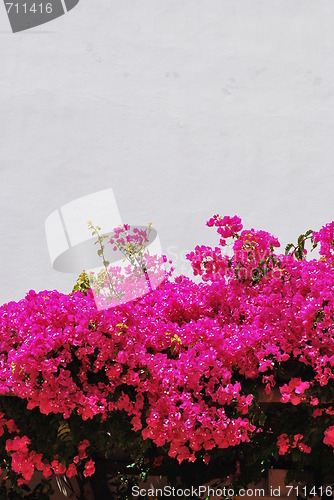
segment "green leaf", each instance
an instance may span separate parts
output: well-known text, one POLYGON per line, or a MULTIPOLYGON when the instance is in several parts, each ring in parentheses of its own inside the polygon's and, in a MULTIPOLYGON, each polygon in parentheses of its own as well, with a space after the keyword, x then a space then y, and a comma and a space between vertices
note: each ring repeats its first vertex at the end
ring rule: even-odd
POLYGON ((266 417, 265 413, 261 412, 259 419, 259 425, 263 426, 264 425, 266 420, 267 420, 267 415, 266 417))
POLYGON ((290 243, 286 245, 285 250, 285 255, 288 255, 289 251, 294 247, 294 244, 292 243, 290 243))

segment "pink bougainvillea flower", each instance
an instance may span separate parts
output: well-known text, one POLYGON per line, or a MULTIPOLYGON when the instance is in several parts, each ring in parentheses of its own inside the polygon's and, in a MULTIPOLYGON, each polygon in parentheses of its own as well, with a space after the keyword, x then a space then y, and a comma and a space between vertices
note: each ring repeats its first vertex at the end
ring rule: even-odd
POLYGON ((83 474, 84 474, 85 478, 86 477, 92 476, 95 472, 95 464, 93 460, 91 458, 85 465, 83 474))
POLYGON ((324 437, 323 441, 325 445, 332 446, 334 449, 334 426, 329 426, 325 431, 324 437))
POLYGON ((285 455, 288 451, 290 447, 290 442, 288 437, 287 434, 284 433, 277 437, 277 445, 279 449, 279 454, 281 455, 285 455))
POLYGON ((66 476, 70 478, 77 475, 77 469, 75 465, 73 463, 69 465, 66 471, 66 476))

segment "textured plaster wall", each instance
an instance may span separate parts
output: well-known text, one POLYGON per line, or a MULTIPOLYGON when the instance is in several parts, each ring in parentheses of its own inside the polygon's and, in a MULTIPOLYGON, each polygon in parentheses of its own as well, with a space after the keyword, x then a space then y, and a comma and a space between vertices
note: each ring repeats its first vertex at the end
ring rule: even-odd
POLYGON ((309 227, 316 228, 334 218, 333 202, 334 112, 334 3, 330 0, 82 0, 71 12, 48 24, 23 33, 11 34, 4 6, 0 8, 0 303, 19 299, 30 289, 71 290, 75 276, 58 273, 51 268, 44 233, 44 220, 54 209, 81 196, 109 187, 113 188, 124 222, 143 224, 151 220, 158 231, 164 252, 177 255, 177 270, 182 271, 182 253, 200 242, 215 244, 215 234, 205 227, 205 220, 215 212, 242 215, 246 225, 268 230, 279 236, 284 244, 309 227))

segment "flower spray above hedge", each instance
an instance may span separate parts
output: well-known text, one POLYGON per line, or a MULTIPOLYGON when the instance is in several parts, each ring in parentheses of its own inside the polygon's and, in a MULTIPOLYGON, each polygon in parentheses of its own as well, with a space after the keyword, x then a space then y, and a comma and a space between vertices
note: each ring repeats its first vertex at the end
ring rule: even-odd
MULTIPOLYGON (((175 468, 190 462, 207 475, 245 484, 257 479, 270 467, 282 463, 296 473, 310 468, 319 481, 332 471, 334 462, 334 368, 334 223, 327 224, 318 232, 309 231, 300 237, 297 244, 288 246, 284 255, 277 252, 279 241, 269 233, 252 229, 244 230, 240 218, 214 215, 206 224, 215 227, 221 239, 218 247, 197 246, 188 256, 195 274, 203 279, 199 284, 181 275, 172 280, 167 272, 156 288, 142 296, 99 311, 83 275, 75 291, 69 296, 55 291, 29 292, 23 301, 7 303, 0 308, 0 457, 2 470, 17 492, 31 479, 36 469, 41 471, 46 479, 52 476, 77 476, 80 485, 93 473, 95 457, 111 458, 114 448, 124 448, 134 464, 154 473, 154 466, 175 468), (306 244, 308 239, 315 246, 320 245, 320 260, 307 260, 306 244), (229 240, 233 242, 233 256, 222 253, 229 240), (263 395, 275 402, 269 405, 263 395)), ((47 495, 46 482, 42 493, 47 495)))

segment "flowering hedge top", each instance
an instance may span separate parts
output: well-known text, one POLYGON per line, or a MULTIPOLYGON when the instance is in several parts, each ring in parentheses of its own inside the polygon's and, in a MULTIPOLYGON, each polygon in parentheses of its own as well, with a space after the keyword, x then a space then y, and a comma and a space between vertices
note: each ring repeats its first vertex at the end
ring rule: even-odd
MULTIPOLYGON (((42 415, 56 415, 65 422, 78 417, 84 422, 89 420, 108 421, 116 411, 128 415, 133 429, 179 461, 210 460, 210 450, 233 447, 254 439, 265 427, 259 416, 255 385, 263 385, 268 396, 275 386, 279 388, 282 402, 295 406, 307 402, 314 418, 322 422, 321 442, 334 447, 334 426, 330 426, 333 412, 324 402, 324 387, 332 392, 334 375, 334 343, 333 328, 334 306, 334 223, 328 224, 317 233, 307 232, 286 255, 274 253, 279 246, 278 240, 265 231, 243 230, 240 218, 213 216, 206 225, 216 228, 221 242, 215 249, 199 245, 188 256, 195 274, 203 278, 199 285, 182 275, 173 281, 167 280, 144 297, 112 309, 97 311, 92 292, 76 292, 69 296, 56 292, 29 292, 24 300, 3 305, 0 309, 0 396, 10 395, 25 400, 28 411, 38 408, 42 415), (305 242, 308 238, 320 244, 320 260, 306 260, 305 242), (293 359, 300 371, 282 380, 282 370, 293 359), (233 256, 222 254, 229 238, 233 241, 233 256)), ((87 457, 86 453, 77 454, 83 442, 89 447, 89 442, 81 435, 71 456, 46 457, 32 449, 29 435, 23 435, 3 409, 0 415, 0 434, 6 438, 6 450, 12 458, 12 469, 23 477, 20 481, 29 480, 35 468, 49 473, 74 475, 78 461, 87 457), (22 466, 17 453, 23 454, 32 467, 22 466)), ((294 449, 303 454, 311 454, 312 447, 303 434, 277 436, 277 452, 283 456, 294 449)), ((94 471, 90 460, 86 465, 86 476, 94 471)))

